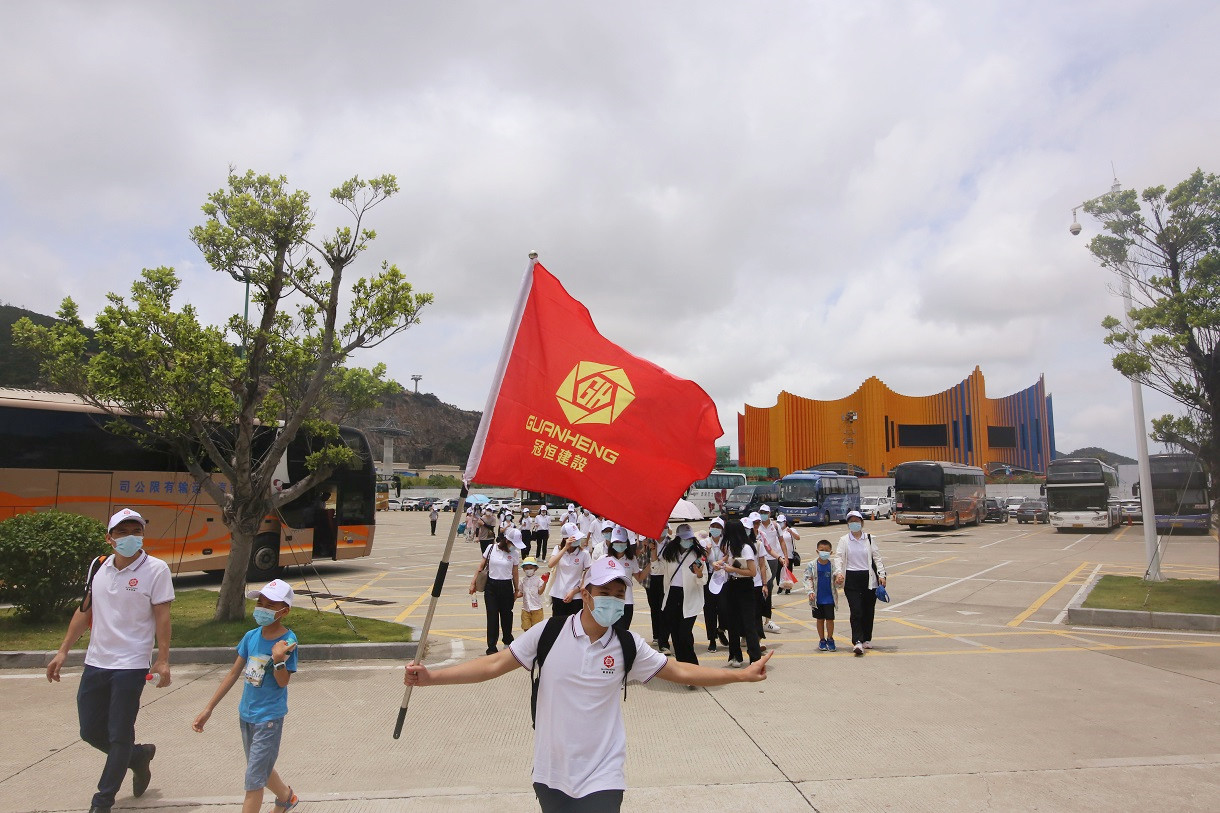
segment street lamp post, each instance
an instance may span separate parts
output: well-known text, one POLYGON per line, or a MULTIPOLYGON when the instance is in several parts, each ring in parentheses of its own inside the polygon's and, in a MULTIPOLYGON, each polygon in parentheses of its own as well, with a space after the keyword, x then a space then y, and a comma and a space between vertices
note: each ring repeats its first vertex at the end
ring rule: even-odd
MULTIPOLYGON (((1145 575, 1145 581, 1164 581, 1160 566, 1160 553, 1156 528, 1156 519, 1153 501, 1147 431, 1141 383, 1135 378, 1130 379, 1134 417, 1135 421, 1143 532, 1148 566, 1145 575)), ((1124 308, 1124 316, 1127 332, 1134 334, 1135 328, 1131 313, 1134 307, 1131 286, 1132 269, 1129 263, 1125 263, 1119 272, 1124 308)), ((1073 209, 1073 221, 1068 231, 1074 236, 1081 234, 1081 227, 1076 217, 1078 207, 1073 209)), ((1121 188, 1116 177, 1107 195, 1117 194, 1121 188)), ((1084 202, 1090 203, 1106 195, 1084 202)))

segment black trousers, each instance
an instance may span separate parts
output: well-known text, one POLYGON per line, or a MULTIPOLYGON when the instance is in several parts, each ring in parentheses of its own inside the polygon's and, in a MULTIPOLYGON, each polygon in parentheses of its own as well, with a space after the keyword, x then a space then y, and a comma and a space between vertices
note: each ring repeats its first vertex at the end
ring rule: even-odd
POLYGON ((704 594, 704 616, 709 644, 715 643, 720 632, 720 596, 711 593, 709 586, 705 584, 703 588, 704 594))
POLYGON ((551 600, 552 604, 552 615, 555 617, 564 617, 575 614, 580 612, 583 607, 583 600, 578 597, 569 602, 565 602, 563 599, 552 596, 551 600))
POLYGON ((613 627, 624 631, 628 631, 633 617, 633 604, 629 603, 625 605, 623 616, 620 619, 620 620, 614 623, 613 627))
POLYGON ((769 619, 772 617, 772 609, 773 597, 775 592, 780 564, 779 560, 773 560, 765 559, 769 575, 766 582, 767 592, 764 598, 760 613, 762 617, 769 619))
POLYGON ((657 641, 659 647, 667 647, 670 642, 670 638, 662 608, 664 597, 664 580, 662 575, 652 575, 649 579, 646 591, 650 612, 653 640, 657 641))
POLYGON ((877 599, 875 589, 869 589, 869 571, 848 570, 845 574, 844 594, 850 609, 850 622, 853 644, 872 640, 875 611, 877 599))
POLYGON ((583 797, 575 798, 535 781, 533 785, 542 813, 620 813, 624 790, 606 790, 593 792, 583 797))
POLYGON ((478 542, 480 546, 481 555, 485 555, 488 547, 494 542, 494 539, 489 537, 490 538, 479 538, 478 542))
POLYGON ((105 766, 98 782, 98 792, 93 796, 92 806, 110 808, 131 764, 147 758, 147 746, 135 745, 135 723, 139 709, 139 701, 146 682, 147 669, 111 670, 85 665, 78 689, 77 702, 81 739, 107 755, 105 766))
POLYGON ((770 597, 768 592, 764 590, 764 586, 754 587, 755 599, 755 616, 754 621, 759 638, 762 639, 766 637, 763 625, 763 618, 770 618, 770 597))
POLYGON ((724 587, 721 594, 724 599, 724 621, 728 630, 730 660, 743 661, 740 639, 744 637, 750 662, 754 662, 761 658, 758 629, 759 620, 756 604, 756 593, 751 578, 730 578, 724 587))
POLYGON ((496 649, 497 641, 502 635, 503 643, 508 646, 513 640, 513 620, 512 615, 515 602, 515 593, 511 579, 488 579, 486 584, 484 604, 487 620, 487 649, 490 651, 496 649))
MULTIPOLYGON (((541 561, 546 552, 549 541, 549 530, 534 530, 532 536, 536 546, 536 552, 535 557, 541 561)), ((527 542, 526 550, 528 551, 529 547, 527 542)))
POLYGON ((693 629, 695 617, 683 617, 683 588, 671 584, 664 610, 664 618, 676 660, 697 665, 698 661, 694 648, 693 629))

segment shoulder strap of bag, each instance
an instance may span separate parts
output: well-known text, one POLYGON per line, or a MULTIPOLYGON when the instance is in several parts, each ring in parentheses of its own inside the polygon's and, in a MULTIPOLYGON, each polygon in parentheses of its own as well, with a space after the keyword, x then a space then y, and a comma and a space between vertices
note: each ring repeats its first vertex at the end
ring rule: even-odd
POLYGON ((97 571, 109 557, 109 553, 97 557, 91 562, 88 568, 82 597, 79 608, 82 613, 87 611, 91 606, 92 581, 97 571))
POLYGON ((633 666, 637 653, 637 649, 634 638, 629 630, 625 630, 618 627, 613 627, 615 633, 622 649, 624 662, 623 691, 624 700, 626 700, 627 694, 627 684, 628 676, 633 666))
POLYGON ((553 616, 546 622, 539 640, 537 652, 531 672, 532 689, 531 700, 531 719, 532 725, 536 725, 536 708, 542 667, 548 654, 570 616, 560 617, 553 616))

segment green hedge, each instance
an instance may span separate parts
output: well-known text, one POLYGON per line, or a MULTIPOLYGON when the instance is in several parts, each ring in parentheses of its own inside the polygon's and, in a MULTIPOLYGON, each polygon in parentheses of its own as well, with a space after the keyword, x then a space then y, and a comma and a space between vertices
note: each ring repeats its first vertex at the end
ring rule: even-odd
POLYGON ((79 515, 54 511, 21 514, 0 523, 0 600, 12 603, 21 619, 38 620, 61 615, 78 601, 83 591, 84 576, 92 558, 111 551, 105 539, 105 526, 97 520, 79 515))

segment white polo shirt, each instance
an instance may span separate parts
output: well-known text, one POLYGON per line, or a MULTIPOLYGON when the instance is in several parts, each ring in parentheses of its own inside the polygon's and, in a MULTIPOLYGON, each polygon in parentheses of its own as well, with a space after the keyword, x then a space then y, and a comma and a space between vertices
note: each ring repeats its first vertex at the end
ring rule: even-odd
POLYGON ((489 579, 498 580, 511 580, 513 567, 521 564, 522 559, 519 551, 514 545, 510 543, 507 551, 501 550, 498 544, 489 545, 484 555, 488 562, 487 570, 489 579))
POLYGON ((778 559, 781 551, 778 523, 773 519, 765 524, 760 522, 757 527, 756 536, 766 560, 770 561, 778 559))
MULTIPOLYGON (((625 771, 626 739, 620 700, 624 666, 621 646, 612 628, 594 642, 585 633, 578 613, 566 621, 541 670, 536 717, 533 781, 578 799, 596 791, 626 789, 625 771)), ((638 651, 628 681, 647 683, 665 666, 667 658, 650 647, 638 634, 631 632, 638 651)), ((508 648, 526 670, 532 669, 544 624, 538 624, 516 638, 508 648)))
POLYGON ((155 621, 152 606, 172 601, 175 596, 169 567, 166 563, 141 551, 137 559, 122 570, 116 568, 113 554, 98 568, 92 579, 92 625, 85 664, 106 669, 148 669, 155 640, 155 621))
MULTIPOLYGON (((591 567, 592 561, 590 553, 585 548, 577 548, 574 552, 570 551, 564 554, 556 565, 551 588, 551 597, 563 600, 569 591, 577 590, 582 584, 585 571, 591 567)), ((573 595, 574 600, 579 596, 573 595)))

